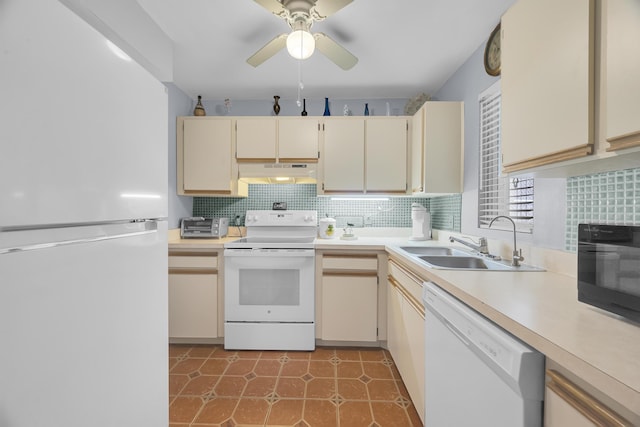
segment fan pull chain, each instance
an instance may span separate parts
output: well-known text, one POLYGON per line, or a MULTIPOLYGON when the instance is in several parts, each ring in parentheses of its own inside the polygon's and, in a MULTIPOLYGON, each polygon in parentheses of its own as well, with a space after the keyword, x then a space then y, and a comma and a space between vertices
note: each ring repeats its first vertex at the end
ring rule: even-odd
POLYGON ((300 107, 302 106, 301 97, 301 91, 303 90, 304 86, 303 82, 302 81, 302 75, 301 66, 302 60, 298 60, 298 78, 297 99, 297 106, 300 107))

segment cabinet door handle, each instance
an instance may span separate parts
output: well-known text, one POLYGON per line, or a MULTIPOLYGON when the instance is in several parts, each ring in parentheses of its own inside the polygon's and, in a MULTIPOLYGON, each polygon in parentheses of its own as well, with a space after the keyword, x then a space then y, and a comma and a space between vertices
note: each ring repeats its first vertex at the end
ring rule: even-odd
POLYGON ((403 287, 401 283, 396 280, 393 276, 388 276, 387 281, 388 279, 389 284, 397 290, 405 301, 419 314, 422 319, 426 318, 425 317, 425 309, 423 305, 412 295, 403 287))
POLYGON ((568 404, 597 426, 618 427, 630 427, 633 425, 614 412, 609 408, 594 398, 561 374, 554 370, 547 370, 546 374, 552 380, 546 385, 568 404))
POLYGON ((209 275, 218 273, 218 269, 202 268, 169 268, 169 274, 180 275, 209 275))

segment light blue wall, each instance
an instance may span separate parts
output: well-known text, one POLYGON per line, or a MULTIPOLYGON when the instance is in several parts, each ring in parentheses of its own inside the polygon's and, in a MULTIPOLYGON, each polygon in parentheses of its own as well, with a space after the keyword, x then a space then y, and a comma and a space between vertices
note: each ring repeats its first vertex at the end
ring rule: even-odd
POLYGON ((191 99, 172 83, 165 83, 168 91, 168 101, 169 105, 168 112, 169 116, 168 123, 168 196, 169 228, 177 228, 181 217, 191 216, 193 203, 193 198, 186 196, 177 196, 177 189, 176 156, 176 118, 179 116, 190 115, 193 108, 191 99))
MULTIPOLYGON (((513 236, 509 232, 480 229, 477 221, 478 199, 479 130, 479 95, 493 84, 498 78, 487 75, 483 64, 484 42, 454 74, 433 97, 434 100, 449 101, 464 101, 465 108, 464 179, 464 190, 462 196, 462 218, 461 231, 470 235, 483 236, 496 239, 511 240, 513 236)), ((518 233, 519 240, 538 246, 557 249, 565 249, 566 179, 544 179, 536 178, 535 183, 535 196, 534 203, 535 215, 534 230, 532 234, 518 233)))

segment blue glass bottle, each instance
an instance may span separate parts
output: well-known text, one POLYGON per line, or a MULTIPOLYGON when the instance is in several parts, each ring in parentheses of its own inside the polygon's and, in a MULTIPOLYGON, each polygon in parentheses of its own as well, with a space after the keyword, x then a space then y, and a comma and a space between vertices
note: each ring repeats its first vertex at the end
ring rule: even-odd
POLYGON ((369 116, 369 110, 368 103, 365 103, 364 116, 369 116))
POLYGON ((325 107, 324 111, 323 116, 330 116, 331 114, 329 108, 329 103, 328 98, 325 98, 325 107))

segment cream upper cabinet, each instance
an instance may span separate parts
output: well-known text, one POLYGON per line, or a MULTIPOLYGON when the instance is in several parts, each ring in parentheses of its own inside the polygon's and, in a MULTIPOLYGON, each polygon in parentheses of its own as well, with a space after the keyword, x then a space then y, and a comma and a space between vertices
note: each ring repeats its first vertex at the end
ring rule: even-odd
POLYGON ((218 196, 235 195, 247 195, 238 189, 238 184, 234 177, 237 173, 237 168, 233 159, 232 120, 228 118, 208 117, 179 117, 177 125, 177 192, 181 195, 214 195, 218 196))
POLYGON ((239 162, 280 162, 284 163, 299 162, 317 162, 318 157, 319 123, 318 119, 294 117, 283 118, 269 117, 257 117, 253 118, 236 118, 236 140, 237 148, 236 157, 239 162))
POLYGON ((248 161, 275 162, 277 155, 277 123, 275 118, 271 117, 261 117, 257 118, 236 118, 236 157, 238 161, 248 161))
POLYGON ((324 135, 321 156, 323 176, 322 190, 326 193, 364 192, 364 178, 365 164, 364 160, 365 146, 365 130, 364 119, 346 117, 337 117, 335 118, 325 118, 323 122, 324 135))
POLYGON ((323 194, 342 193, 368 193, 407 194, 407 165, 408 119, 404 117, 385 117, 375 118, 353 117, 337 117, 335 118, 325 118, 323 122, 323 143, 321 153, 322 186, 318 190, 323 194))
POLYGON ((411 148, 411 192, 416 193, 427 193, 431 194, 446 193, 461 193, 463 189, 463 163, 464 126, 463 115, 464 107, 462 102, 426 102, 414 115, 412 121, 411 148))
POLYGON ((501 22, 502 33, 501 49, 502 125, 502 155, 503 171, 510 172, 584 156, 593 153, 594 133, 594 33, 595 13, 594 0, 519 0, 503 16, 501 22))
POLYGON ((305 117, 301 118, 283 118, 278 118, 278 157, 280 162, 317 162, 319 150, 319 119, 305 117))
POLYGON ((407 154, 408 132, 408 122, 407 118, 385 117, 379 118, 368 118, 365 122, 365 184, 367 193, 398 193, 405 194, 407 190, 407 154))
POLYGON ((605 90, 606 94, 606 138, 612 149, 619 149, 632 147, 640 145, 640 58, 638 46, 640 39, 640 0, 610 0, 605 2, 605 10, 606 16, 604 32, 606 52, 603 56, 606 64, 605 90))

